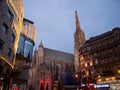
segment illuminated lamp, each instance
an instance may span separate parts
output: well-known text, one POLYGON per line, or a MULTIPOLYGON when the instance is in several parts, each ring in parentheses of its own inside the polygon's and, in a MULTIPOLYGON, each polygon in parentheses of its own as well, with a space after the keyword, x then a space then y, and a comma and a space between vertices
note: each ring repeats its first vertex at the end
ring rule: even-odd
POLYGON ((98 78, 101 78, 100 74, 99 76, 98 74, 98 78))
POLYGON ((117 78, 113 77, 110 79, 114 80, 117 78))
POLYGON ((75 74, 75 78, 78 78, 78 74, 75 74))
POLYGON ((117 74, 120 74, 120 70, 116 71, 119 73, 117 74))
POLYGON ((110 79, 108 78, 104 79, 107 81, 110 79))
POLYGON ((103 80, 99 79, 98 78, 98 82, 101 82, 103 80))

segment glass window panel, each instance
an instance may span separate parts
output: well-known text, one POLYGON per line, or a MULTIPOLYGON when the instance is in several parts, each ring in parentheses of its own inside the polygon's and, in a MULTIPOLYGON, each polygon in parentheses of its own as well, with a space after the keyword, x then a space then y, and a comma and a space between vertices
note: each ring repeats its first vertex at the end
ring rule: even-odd
POLYGON ((10 57, 12 52, 12 51, 9 47, 8 54, 9 58, 10 57))
POLYGON ((10 21, 12 19, 12 15, 10 11, 8 9, 7 16, 10 21))
POLYGON ((0 39, 0 49, 2 49, 4 44, 4 41, 0 39))
POLYGON ((23 22, 25 26, 29 27, 29 23, 26 21, 23 22))
POLYGON ((33 48, 33 44, 29 41, 25 41, 24 54, 24 56, 30 58, 31 59, 32 58, 33 48))
POLYGON ((25 41, 25 37, 21 36, 20 36, 18 48, 17 53, 22 54, 20 55, 24 55, 24 49, 25 41))
POLYGON ((3 24, 2 29, 3 32, 6 33, 7 33, 8 28, 6 24, 3 24))
POLYGON ((11 37, 11 40, 14 44, 15 38, 15 36, 13 34, 11 37))

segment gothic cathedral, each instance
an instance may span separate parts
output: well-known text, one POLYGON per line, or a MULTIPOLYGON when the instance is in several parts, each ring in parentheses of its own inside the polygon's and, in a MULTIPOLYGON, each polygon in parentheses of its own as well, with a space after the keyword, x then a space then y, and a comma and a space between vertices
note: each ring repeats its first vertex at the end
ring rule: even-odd
POLYGON ((76 30, 74 34, 74 59, 75 69, 76 73, 80 71, 80 63, 78 55, 79 57, 79 48, 83 45, 85 41, 85 37, 84 33, 81 28, 80 25, 79 19, 78 18, 77 11, 75 11, 76 25, 76 30))

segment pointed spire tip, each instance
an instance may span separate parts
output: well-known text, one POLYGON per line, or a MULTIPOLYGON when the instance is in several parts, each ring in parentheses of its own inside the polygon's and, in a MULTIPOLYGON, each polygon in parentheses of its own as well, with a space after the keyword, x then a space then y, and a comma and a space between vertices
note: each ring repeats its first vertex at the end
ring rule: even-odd
POLYGON ((43 47, 42 41, 41 39, 41 44, 40 42, 39 47, 43 47))
POLYGON ((41 41, 40 45, 42 45, 42 38, 41 41))
POLYGON ((75 12, 77 15, 77 10, 75 12))

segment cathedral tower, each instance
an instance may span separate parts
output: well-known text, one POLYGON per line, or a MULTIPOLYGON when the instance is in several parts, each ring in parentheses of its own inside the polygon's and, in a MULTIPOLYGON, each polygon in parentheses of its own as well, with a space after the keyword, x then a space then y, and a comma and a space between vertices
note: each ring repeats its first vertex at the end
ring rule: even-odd
POLYGON ((85 41, 85 37, 84 33, 80 27, 79 19, 78 18, 77 11, 75 11, 76 25, 76 30, 74 34, 74 61, 75 67, 75 71, 78 72, 80 71, 80 63, 78 55, 79 57, 79 50, 80 46, 82 46, 85 41))
POLYGON ((42 43, 42 40, 38 48, 37 60, 37 64, 41 64, 44 63, 44 47, 42 43))

